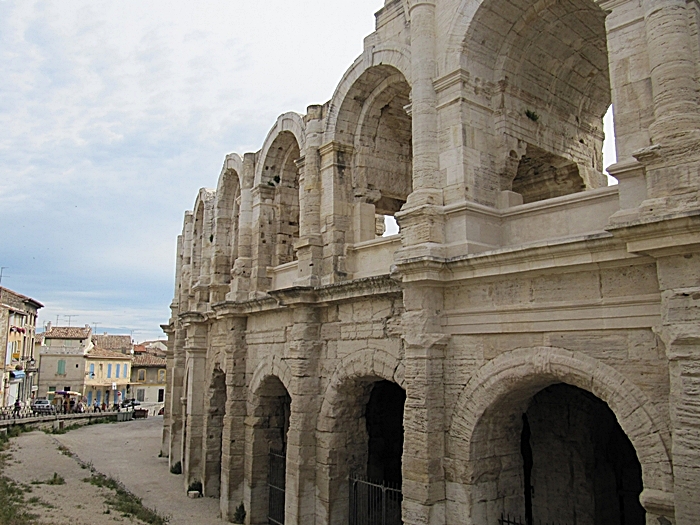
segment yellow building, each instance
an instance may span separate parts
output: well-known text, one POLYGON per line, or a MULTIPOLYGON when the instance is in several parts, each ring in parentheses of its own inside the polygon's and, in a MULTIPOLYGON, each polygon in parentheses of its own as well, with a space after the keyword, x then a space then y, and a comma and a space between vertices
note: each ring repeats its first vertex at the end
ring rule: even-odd
POLYGON ((93 347, 85 356, 85 379, 82 394, 85 401, 91 406, 95 401, 100 405, 104 403, 110 406, 118 402, 120 403, 127 398, 127 390, 130 380, 131 363, 132 359, 131 355, 93 347))

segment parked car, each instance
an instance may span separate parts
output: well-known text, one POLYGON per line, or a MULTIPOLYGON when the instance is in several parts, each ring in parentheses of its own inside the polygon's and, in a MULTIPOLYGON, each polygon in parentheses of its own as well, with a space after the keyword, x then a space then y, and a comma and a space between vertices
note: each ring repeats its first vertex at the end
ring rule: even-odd
POLYGON ((52 415, 56 413, 56 408, 48 399, 44 398, 38 398, 33 401, 31 405, 32 411, 36 414, 52 414, 52 415))
POLYGON ((133 408, 140 405, 141 403, 137 400, 133 398, 132 399, 128 399, 122 402, 122 408, 133 408))

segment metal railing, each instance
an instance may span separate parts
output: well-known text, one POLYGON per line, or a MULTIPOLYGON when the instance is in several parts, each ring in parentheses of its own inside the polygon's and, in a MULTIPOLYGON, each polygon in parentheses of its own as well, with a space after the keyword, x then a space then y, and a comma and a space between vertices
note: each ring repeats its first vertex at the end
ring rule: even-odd
POLYGON ((349 525, 402 525, 401 509, 402 495, 400 485, 384 482, 374 482, 358 475, 352 475, 350 479, 350 500, 349 525))
POLYGON ((533 519, 532 524, 528 524, 526 519, 525 521, 520 517, 512 517, 508 514, 503 514, 503 512, 498 520, 498 525, 564 525, 559 523, 544 523, 540 520, 535 522, 533 519))
POLYGON ((271 525, 284 525, 285 511, 285 494, 286 472, 286 455, 284 450, 277 450, 271 449, 269 454, 268 501, 268 523, 271 525))

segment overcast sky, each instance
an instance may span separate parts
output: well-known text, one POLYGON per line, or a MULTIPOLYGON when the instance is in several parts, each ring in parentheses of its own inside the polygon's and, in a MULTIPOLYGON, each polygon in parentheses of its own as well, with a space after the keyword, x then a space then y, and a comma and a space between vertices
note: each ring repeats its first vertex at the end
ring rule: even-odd
POLYGON ((167 322, 174 285, 175 244, 185 209, 191 209, 199 187, 215 187, 225 154, 258 150, 278 115, 287 111, 305 112, 307 105, 327 102, 346 69, 362 51, 362 39, 374 29, 374 12, 383 6, 383 0, 206 0, 130 1, 62 0, 58 1, 0 0, 0 265, 3 269, 2 285, 44 303, 39 320, 66 323, 96 326, 98 332, 131 333, 136 341, 164 337, 158 325, 167 322))

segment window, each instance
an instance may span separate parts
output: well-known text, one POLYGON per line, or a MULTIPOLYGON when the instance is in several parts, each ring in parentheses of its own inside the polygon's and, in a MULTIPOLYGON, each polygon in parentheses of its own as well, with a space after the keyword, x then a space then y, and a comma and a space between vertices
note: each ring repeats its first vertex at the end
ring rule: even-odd
POLYGON ((126 378, 130 377, 128 375, 128 365, 126 364, 124 364, 124 377, 126 378))
POLYGON ((120 376, 121 366, 120 364, 116 364, 116 369, 115 378, 119 378, 120 376))
POLYGON ((145 389, 137 389, 137 397, 136 397, 138 401, 143 402, 145 401, 145 389))
POLYGON ((58 361, 57 370, 57 374, 60 375, 65 375, 66 373, 66 361, 62 359, 58 361))
POLYGON ((159 389, 158 392, 158 401, 159 403, 164 401, 164 389, 159 389))
POLYGON ((166 379, 166 370, 159 370, 158 373, 158 379, 159 383, 164 383, 166 379))
POLYGON ((145 369, 139 369, 138 372, 138 378, 137 380, 141 382, 145 381, 145 377, 146 373, 145 369))
POLYGON ((93 363, 91 363, 89 369, 89 378, 91 378, 91 379, 95 377, 95 364, 93 363))
POLYGON ((111 363, 107 365, 107 378, 111 378, 112 374, 112 365, 111 363))

